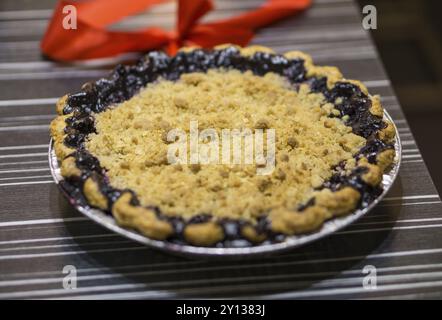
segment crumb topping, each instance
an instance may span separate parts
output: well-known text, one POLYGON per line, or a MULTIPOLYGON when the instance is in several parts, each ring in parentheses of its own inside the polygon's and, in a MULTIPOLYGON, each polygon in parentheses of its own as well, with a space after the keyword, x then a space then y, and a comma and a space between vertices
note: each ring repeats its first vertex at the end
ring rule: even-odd
MULTIPOLYGON (((366 142, 364 138, 352 133, 352 128, 345 125, 345 119, 333 117, 337 110, 319 93, 312 93, 306 83, 295 89, 285 78, 270 72, 261 77, 249 72, 217 69, 202 73, 184 73, 178 81, 160 80, 147 86, 129 100, 94 115, 96 132, 88 136, 86 147, 100 162, 105 169, 113 187, 134 190, 143 206, 156 206, 166 215, 183 217, 187 219, 200 214, 209 213, 218 218, 244 219, 253 223, 257 218, 271 210, 282 212, 295 209, 314 195, 317 188, 334 173, 331 169, 342 161, 350 160, 366 142), (168 141, 167 134, 171 129, 180 129, 188 133, 190 121, 198 121, 198 130, 215 129, 220 137, 222 129, 274 129, 276 136, 276 166, 270 175, 256 175, 259 164, 170 164, 167 160, 168 141)), ((305 222, 302 217, 294 229, 302 228, 305 222)), ((188 229, 188 234, 199 233, 188 229)), ((249 232, 249 237, 258 237, 249 232)))

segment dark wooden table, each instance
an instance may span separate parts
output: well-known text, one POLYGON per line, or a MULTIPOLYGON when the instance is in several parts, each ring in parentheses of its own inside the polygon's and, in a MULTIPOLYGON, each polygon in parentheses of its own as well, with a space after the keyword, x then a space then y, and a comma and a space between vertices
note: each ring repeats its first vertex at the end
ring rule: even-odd
MULTIPOLYGON (((207 297, 288 298, 442 298, 442 205, 371 40, 368 33, 362 29, 360 10, 351 0, 317 0, 309 11, 260 31, 253 43, 270 46, 279 52, 297 49, 311 53, 317 63, 339 66, 346 77, 363 80, 371 92, 381 94, 384 105, 398 124, 404 150, 402 169, 393 189, 377 209, 350 227, 316 243, 279 255, 244 261, 209 261, 184 259, 149 249, 105 230, 74 211, 62 197, 52 181, 47 163, 48 125, 54 114, 54 102, 63 94, 76 90, 83 82, 103 76, 116 60, 93 65, 65 66, 43 60, 39 51, 39 43, 55 1, 1 0, 0 9, 0 298, 184 298, 207 297), (77 271, 77 290, 63 289, 63 267, 73 265, 77 271), (377 289, 363 288, 364 266, 375 266, 377 274, 377 289)), ((172 5, 156 9, 155 15, 143 15, 122 26, 142 26, 146 23, 170 25, 172 5)), ((212 17, 224 16, 255 6, 258 0, 236 1, 218 1, 219 9, 212 17)))

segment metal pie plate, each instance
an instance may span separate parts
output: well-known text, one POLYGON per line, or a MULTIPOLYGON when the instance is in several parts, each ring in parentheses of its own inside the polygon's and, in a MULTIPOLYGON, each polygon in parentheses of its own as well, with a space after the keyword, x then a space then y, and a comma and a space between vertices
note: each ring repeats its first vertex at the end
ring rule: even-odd
POLYGON ((150 247, 173 253, 182 255, 214 257, 235 256, 241 257, 278 252, 295 248, 327 236, 349 225, 373 209, 381 200, 389 190, 398 174, 401 160, 401 145, 398 131, 393 121, 388 113, 384 110, 384 119, 388 120, 393 123, 396 133, 394 144, 396 154, 394 163, 389 172, 384 174, 382 182, 383 190, 382 194, 366 207, 355 211, 345 216, 331 219, 325 222, 321 228, 316 232, 303 235, 288 236, 283 242, 249 247, 231 248, 200 247, 188 245, 184 245, 150 239, 134 230, 120 227, 112 216, 100 210, 83 205, 78 205, 76 199, 59 183, 65 179, 61 176, 59 164, 57 160, 53 146, 52 139, 49 145, 49 162, 52 175, 56 183, 70 203, 81 213, 102 226, 125 237, 146 245, 150 247))

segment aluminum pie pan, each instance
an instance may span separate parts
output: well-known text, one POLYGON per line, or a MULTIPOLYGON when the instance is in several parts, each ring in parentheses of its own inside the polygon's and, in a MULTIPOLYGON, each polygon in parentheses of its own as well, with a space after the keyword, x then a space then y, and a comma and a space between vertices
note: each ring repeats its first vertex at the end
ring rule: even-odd
POLYGON ((103 211, 86 205, 78 204, 75 198, 61 183, 65 179, 61 174, 59 164, 56 157, 52 139, 49 144, 49 163, 52 176, 55 182, 69 202, 76 210, 100 225, 120 235, 152 248, 158 249, 167 252, 181 255, 209 257, 218 257, 231 256, 235 257, 254 256, 262 254, 269 254, 289 250, 325 237, 349 225, 372 210, 382 199, 392 186, 398 174, 401 161, 401 156, 402 152, 399 134, 397 128, 388 112, 384 110, 384 119, 390 121, 393 125, 396 133, 394 142, 395 154, 395 158, 390 170, 383 175, 382 184, 383 192, 372 202, 366 207, 357 210, 345 216, 333 218, 323 223, 322 227, 318 230, 312 233, 300 235, 287 236, 283 242, 248 247, 232 248, 200 247, 189 245, 179 244, 151 239, 134 230, 126 228, 120 227, 115 220, 112 215, 108 214, 103 211))

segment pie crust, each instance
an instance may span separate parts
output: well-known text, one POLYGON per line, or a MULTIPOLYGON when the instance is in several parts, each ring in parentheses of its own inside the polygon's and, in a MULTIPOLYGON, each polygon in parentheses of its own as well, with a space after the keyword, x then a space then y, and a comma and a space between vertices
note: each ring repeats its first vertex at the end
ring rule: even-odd
POLYGON ((222 45, 211 50, 185 48, 172 58, 161 52, 151 52, 133 66, 119 66, 106 78, 83 85, 81 91, 62 97, 56 104, 58 116, 51 122, 51 133, 64 184, 78 202, 111 213, 120 226, 135 229, 149 238, 197 246, 242 247, 283 241, 289 235, 308 233, 318 230, 326 220, 347 214, 366 206, 382 193, 382 174, 388 170, 395 158, 393 142, 395 135, 394 125, 384 119, 379 96, 371 96, 362 82, 345 79, 336 67, 314 65, 310 56, 297 50, 280 55, 265 47, 253 46, 242 48, 231 45, 222 45), (218 129, 240 124, 244 121, 254 128, 276 127, 277 145, 275 171, 269 176, 256 177, 256 166, 172 165, 164 161, 164 149, 168 143, 160 137, 168 130, 194 115, 206 126, 213 125, 218 129), (175 190, 176 180, 183 183, 175 190), (177 191, 168 193, 168 188, 177 191))

